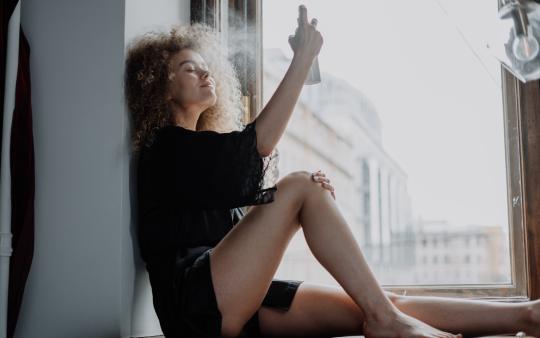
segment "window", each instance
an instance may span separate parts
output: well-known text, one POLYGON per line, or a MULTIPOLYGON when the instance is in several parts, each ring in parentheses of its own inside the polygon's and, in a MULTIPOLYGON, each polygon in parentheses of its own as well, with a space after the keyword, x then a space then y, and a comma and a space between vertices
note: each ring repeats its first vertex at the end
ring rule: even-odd
POLYGON ((364 232, 364 244, 369 242, 367 239, 371 238, 371 211, 370 182, 370 178, 369 165, 367 159, 361 159, 361 183, 359 188, 359 192, 361 195, 362 204, 360 205, 362 212, 363 216, 364 232))
MULTIPOLYGON (((294 119, 308 115, 312 135, 322 135, 334 145, 334 154, 379 150, 369 158, 372 169, 369 200, 377 218, 370 218, 370 241, 362 247, 380 281, 390 290, 415 294, 478 297, 534 298, 540 295, 540 273, 526 264, 525 253, 540 261, 540 244, 531 239, 538 238, 540 210, 524 210, 525 200, 531 205, 540 204, 540 193, 533 189, 533 182, 538 182, 539 160, 531 143, 540 142, 539 127, 531 122, 540 102, 538 82, 525 87, 492 60, 479 52, 467 31, 468 23, 484 19, 490 15, 496 16, 496 7, 486 0, 475 2, 474 7, 464 1, 435 1, 421 10, 433 13, 417 19, 434 20, 428 24, 409 19, 420 12, 401 2, 374 2, 371 6, 388 6, 381 10, 354 9, 356 5, 369 6, 362 1, 339 5, 350 10, 320 10, 320 6, 330 2, 305 0, 309 15, 319 18, 319 27, 325 36, 325 45, 319 57, 323 81, 319 86, 305 87, 298 108, 291 118, 289 140, 294 138, 294 119), (357 27, 356 39, 366 41, 360 57, 353 56, 354 48, 343 48, 336 45, 347 32, 338 30, 348 14, 381 13, 386 16, 374 20, 388 23, 384 27, 398 29, 399 36, 372 35, 372 30, 357 27), (431 274, 421 270, 416 275, 393 280, 383 273, 405 276, 423 263, 424 254, 431 258, 443 254, 437 268, 459 263, 457 254, 464 251, 471 255, 480 254, 482 260, 498 267, 496 273, 485 273, 488 278, 475 278, 476 260, 466 266, 473 269, 455 270, 456 280, 443 280, 448 274, 437 274, 436 267, 428 267, 431 274), (373 147, 362 150, 343 141, 343 125, 363 131, 358 142, 373 147), (449 212, 448 205, 458 211, 466 202, 469 197, 479 214, 468 219, 464 214, 452 213, 453 217, 437 217, 449 212), (368 86, 346 77, 334 66, 339 63, 352 73, 360 68, 364 73, 356 78, 365 79, 368 86), (399 102, 403 113, 395 121, 383 115, 393 102, 399 102), (474 91, 461 91, 462 98, 449 97, 475 81, 472 76, 480 76, 485 83, 478 82, 474 91), (443 198, 425 191, 456 191, 460 199, 443 198), (468 155, 463 152, 458 141, 478 134, 466 144, 470 148, 479 150, 468 155), (502 211, 496 220, 482 221, 486 208, 502 211), (339 62, 326 63, 332 50, 347 51, 339 62), (427 26, 440 29, 437 39, 426 39, 423 30, 427 26), (418 217, 418 204, 433 202, 432 207, 423 210, 430 217, 418 217), (466 242, 475 235, 484 238, 487 244, 479 246, 474 242, 467 248, 466 242), (419 77, 427 85, 414 92, 406 92, 419 77), (481 196, 481 186, 487 182, 498 192, 481 196), (399 58, 383 50, 384 45, 399 47, 399 58), (426 167, 416 174, 409 163, 414 160, 426 167), (395 142, 390 139, 403 128, 409 134, 395 142), (446 137, 454 143, 440 143, 449 129, 460 137, 446 137), (411 155, 405 147, 425 149, 424 154, 411 155), (446 170, 437 179, 429 181, 429 174, 438 171, 433 169, 446 170), (445 244, 431 248, 425 238, 434 239, 445 244), (423 115, 411 115, 431 105, 436 108, 423 115), (423 35, 424 40, 411 41, 406 38, 423 35), (412 183, 425 173, 425 183, 412 183), (332 21, 331 16, 339 11, 340 21, 332 21), (436 91, 451 84, 455 90, 436 91), (418 58, 411 55, 413 50, 423 51, 418 58), (386 87, 380 94, 375 87, 382 84, 386 87), (418 135, 424 135, 424 141, 413 142, 418 135), (488 248, 496 249, 493 256, 485 253, 488 248), (316 88, 324 88, 326 95, 319 95, 316 88), (480 161, 491 169, 478 169, 480 161), (370 78, 368 72, 372 69, 379 71, 370 78), (425 40, 430 40, 432 48, 426 49, 425 40), (325 114, 325 109, 334 107, 332 114, 325 114), (440 113, 450 107, 453 113, 440 113), (530 238, 525 248, 524 236, 530 238), (395 288, 395 284, 411 286, 395 288), (434 47, 440 40, 446 43, 434 47), (397 61, 409 61, 400 66, 397 61), (430 71, 422 76, 422 69, 430 71), (468 68, 461 63, 469 61, 468 68), (418 194, 424 188, 424 197, 418 194), (410 121, 422 121, 422 125, 410 121), (494 173, 500 176, 486 177, 494 173)), ((205 1, 209 13, 219 5, 230 13, 233 9, 242 14, 229 21, 223 11, 213 19, 223 31, 243 27, 256 39, 246 38, 251 44, 239 62, 255 76, 242 78, 246 104, 254 115, 265 103, 290 61, 286 53, 268 50, 270 38, 265 33, 274 32, 286 42, 286 36, 294 32, 298 1, 205 1), (271 7, 279 8, 279 25, 271 22, 278 12, 271 7)), ((363 173, 352 168, 338 168, 334 171, 323 167, 333 182, 345 182, 343 186, 335 186, 337 195, 347 196, 350 203, 340 206, 355 233, 368 233, 356 230, 358 220, 351 205, 361 205, 362 192, 349 189, 350 178, 342 172, 363 173)), ((302 273, 323 282, 333 282, 330 277, 310 266, 302 273)), ((330 158, 318 154, 307 163, 321 164, 330 158)), ((294 257, 286 255, 282 266, 299 260, 296 249, 294 257)), ((280 176, 286 174, 282 169, 293 170, 294 165, 280 163, 280 176)), ((286 135, 278 146, 281 154, 287 151, 286 135)), ((363 18, 353 20, 358 25, 370 18, 363 18)), ((296 120, 298 126, 305 126, 302 120, 296 120)))
MULTIPOLYGON (((463 251, 467 258, 479 249, 471 243, 479 233, 489 234, 494 245, 483 250, 482 255, 491 257, 493 248, 504 248, 503 242, 510 242, 507 209, 507 178, 505 154, 502 88, 500 83, 501 69, 498 63, 476 57, 468 41, 464 41, 451 18, 446 17, 442 2, 421 7, 433 14, 419 16, 409 3, 395 2, 358 3, 350 2, 341 5, 351 11, 332 11, 332 3, 307 0, 308 13, 319 18, 319 27, 325 36, 325 45, 319 57, 323 81, 320 85, 304 87, 297 110, 290 121, 292 125, 326 126, 330 125, 337 134, 358 135, 347 140, 354 145, 348 151, 374 154, 376 217, 370 224, 371 237, 363 248, 371 266, 380 281, 389 287, 395 284, 406 285, 415 280, 416 271, 422 271, 422 260, 413 261, 408 265, 402 261, 389 259, 399 243, 395 239, 402 229, 392 216, 393 198, 393 176, 404 177, 401 181, 410 199, 404 198, 406 220, 413 237, 422 238, 422 232, 428 232, 431 246, 423 254, 430 255, 430 278, 419 282, 442 288, 446 285, 473 284, 489 287, 498 283, 502 271, 507 285, 512 283, 510 256, 508 250, 500 261, 493 262, 484 274, 476 265, 475 273, 462 272, 460 280, 450 280, 447 275, 435 272, 443 268, 461 268, 439 257, 443 252, 452 257, 463 251), (374 48, 356 48, 340 43, 349 31, 351 19, 356 21, 356 39, 374 48), (450 251, 440 244, 448 233, 456 234, 458 250, 450 251), (439 36, 427 38, 424 29, 427 19, 439 36), (383 21, 388 23, 374 37, 369 28, 383 21), (394 75, 384 82, 383 71, 394 75), (474 90, 464 88, 469 83, 475 86, 474 90), (423 45, 426 39, 436 46, 423 45), (372 13, 385 13, 380 18, 372 13), (394 57, 399 47, 399 58, 394 57), (495 216, 493 210, 501 211, 495 216), (384 49, 388 45, 395 49, 384 49)), ((278 39, 294 31, 298 2, 263 1, 263 104, 270 97, 289 64, 292 52, 278 39)), ((407 255, 415 256, 416 246, 410 245, 403 248, 407 255)), ((280 147, 281 152, 294 149, 284 142, 280 147)), ((336 172, 328 172, 330 178, 345 168, 333 168, 336 172)), ((363 226, 350 222, 352 230, 363 226)), ((339 163, 339 159, 329 157, 332 163, 339 163)), ((319 157, 312 162, 329 160, 319 157)), ((334 136, 330 135, 329 144, 333 144, 334 136)), ((467 266, 475 265, 468 259, 467 266)), ((336 187, 337 193, 344 188, 336 187)))

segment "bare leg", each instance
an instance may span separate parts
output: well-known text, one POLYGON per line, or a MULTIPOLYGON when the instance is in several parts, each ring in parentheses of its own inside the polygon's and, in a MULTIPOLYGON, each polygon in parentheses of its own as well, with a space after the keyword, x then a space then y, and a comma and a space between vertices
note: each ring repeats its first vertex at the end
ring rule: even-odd
POLYGON ((296 293, 290 308, 286 311, 262 306, 259 311, 259 320, 262 337, 316 337, 357 336, 363 334, 363 313, 351 297, 340 286, 335 286, 316 284, 305 281, 300 286, 296 293))
POLYGON ((399 311, 387 298, 376 280, 365 259, 358 244, 330 194, 314 194, 305 201, 299 217, 308 246, 316 258, 340 284, 362 310, 364 314, 364 335, 372 337, 390 337, 401 335, 439 337, 450 336, 433 328, 399 311))
POLYGON ((394 296, 393 302, 401 311, 439 329, 452 332, 460 332, 467 336, 513 333, 523 331, 529 335, 540 337, 540 300, 523 303, 507 303, 437 297, 411 296, 394 296))
POLYGON ((364 313, 364 334, 373 337, 452 337, 447 334, 402 313, 388 300, 372 274, 360 250, 329 192, 312 181, 308 172, 298 172, 293 175, 289 175, 279 182, 275 201, 270 204, 253 207, 246 215, 220 242, 211 254, 211 272, 219 308, 223 316, 222 335, 233 336, 238 333, 243 324, 259 307, 274 274, 282 258, 283 253, 291 238, 301 225, 310 248, 315 256, 343 287, 364 313))
MULTIPOLYGON (((389 292, 385 292, 388 298, 403 312, 436 327, 452 332, 461 332, 466 336, 475 337, 483 335, 490 335, 523 332, 540 338, 540 300, 530 302, 511 304, 436 297, 423 297, 399 296, 389 292)), ((260 325, 263 336, 292 336, 299 337, 320 335, 329 336, 350 336, 363 334, 363 313, 351 297, 340 287, 303 282, 298 290, 289 310, 285 312, 273 308, 261 307, 259 314, 260 325)))

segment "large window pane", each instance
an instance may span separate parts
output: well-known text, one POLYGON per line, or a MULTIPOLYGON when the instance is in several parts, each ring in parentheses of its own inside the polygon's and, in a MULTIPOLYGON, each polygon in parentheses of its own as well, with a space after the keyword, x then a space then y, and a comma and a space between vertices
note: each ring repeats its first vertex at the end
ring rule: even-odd
MULTIPOLYGON (((263 34, 264 104, 270 98, 289 65, 292 54, 286 38, 295 31, 298 4, 307 5, 309 17, 317 17, 325 41, 319 59, 323 83, 305 87, 285 133, 278 146, 280 154, 280 177, 294 170, 325 171, 336 190, 337 203, 380 282, 386 285, 439 284, 498 284, 511 282, 509 250, 506 165, 500 64, 485 52, 483 42, 497 14, 497 2, 484 0, 472 2, 458 1, 321 1, 263 0, 263 34)), ((300 231, 292 241, 277 274, 284 278, 297 278, 316 282, 337 284, 312 256, 300 231)))

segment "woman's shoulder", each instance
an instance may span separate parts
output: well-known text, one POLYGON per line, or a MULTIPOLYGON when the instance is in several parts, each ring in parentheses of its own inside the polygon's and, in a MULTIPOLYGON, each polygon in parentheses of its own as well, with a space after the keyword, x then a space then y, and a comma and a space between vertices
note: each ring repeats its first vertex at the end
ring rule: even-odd
POLYGON ((167 125, 155 130, 152 136, 141 146, 140 151, 140 156, 146 155, 157 152, 164 144, 168 144, 173 136, 184 132, 178 128, 172 125, 167 125))
POLYGON ((214 144, 218 134, 217 132, 205 130, 206 131, 196 131, 175 125, 167 125, 162 127, 156 132, 153 144, 153 148, 158 151, 164 151, 180 149, 186 150, 186 145, 191 151, 199 145, 214 144))
POLYGON ((156 136, 176 136, 181 135, 201 137, 205 135, 211 135, 218 134, 218 132, 210 130, 200 130, 196 131, 189 129, 183 127, 178 125, 167 125, 162 127, 157 131, 156 136))
POLYGON ((236 130, 224 133, 213 130, 191 130, 178 125, 167 125, 160 128, 155 134, 153 145, 156 150, 160 149, 164 151, 178 149, 183 149, 182 151, 189 151, 202 150, 207 153, 219 153, 223 151, 240 151, 248 145, 250 148, 255 141, 254 123, 250 123, 241 130, 236 130))
POLYGON ((170 141, 172 139, 182 137, 191 133, 193 133, 193 131, 184 128, 179 126, 171 125, 167 125, 158 129, 155 134, 154 143, 158 144, 162 142, 170 141))
POLYGON ((170 134, 173 133, 183 133, 191 131, 180 126, 174 125, 165 125, 157 130, 156 135, 170 134))

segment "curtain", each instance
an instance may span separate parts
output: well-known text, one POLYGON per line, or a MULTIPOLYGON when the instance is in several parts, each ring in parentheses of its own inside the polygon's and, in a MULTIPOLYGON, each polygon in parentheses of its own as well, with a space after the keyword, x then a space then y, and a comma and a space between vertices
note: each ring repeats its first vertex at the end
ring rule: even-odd
POLYGON ((0 79, 2 91, 1 98, 2 115, 0 119, 0 147, 1 151, 0 164, 0 196, 0 220, 5 224, 0 224, 0 230, 9 234, 10 228, 12 234, 11 245, 12 249, 9 270, 7 309, 7 337, 13 337, 33 256, 34 246, 34 193, 35 187, 31 100, 29 58, 30 48, 27 40, 20 25, 20 1, 14 0, 2 0, 1 5, 0 45, 8 47, 2 49, 0 53, 0 79), (16 62, 9 63, 9 56, 18 50, 16 62), (14 80, 10 75, 16 73, 14 80), (9 30, 10 22, 13 29, 9 30))

